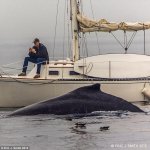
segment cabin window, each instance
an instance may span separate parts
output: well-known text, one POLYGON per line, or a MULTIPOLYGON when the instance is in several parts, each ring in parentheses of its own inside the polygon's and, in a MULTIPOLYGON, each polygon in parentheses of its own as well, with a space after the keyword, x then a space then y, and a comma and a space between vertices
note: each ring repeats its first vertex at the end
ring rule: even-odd
POLYGON ((49 71, 49 75, 59 75, 59 71, 49 71))
POLYGON ((80 75, 80 74, 74 71, 70 71, 70 73, 68 74, 73 75, 80 75))

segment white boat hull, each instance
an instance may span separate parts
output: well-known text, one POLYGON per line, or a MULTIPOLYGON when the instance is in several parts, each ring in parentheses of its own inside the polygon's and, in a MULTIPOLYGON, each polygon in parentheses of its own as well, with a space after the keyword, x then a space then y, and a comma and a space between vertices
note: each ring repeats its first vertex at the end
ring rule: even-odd
POLYGON ((20 79, 16 81, 14 79, 2 78, 0 80, 0 107, 20 107, 29 105, 38 102, 45 100, 51 99, 55 97, 60 96, 73 90, 80 87, 93 84, 96 83, 100 83, 101 85, 101 90, 105 92, 124 99, 130 102, 136 102, 145 101, 145 99, 143 95, 142 94, 142 90, 145 86, 149 86, 149 85, 148 81, 95 81, 89 80, 91 81, 85 80, 67 80, 62 81, 56 80, 57 81, 47 80, 42 80, 24 79, 20 79))

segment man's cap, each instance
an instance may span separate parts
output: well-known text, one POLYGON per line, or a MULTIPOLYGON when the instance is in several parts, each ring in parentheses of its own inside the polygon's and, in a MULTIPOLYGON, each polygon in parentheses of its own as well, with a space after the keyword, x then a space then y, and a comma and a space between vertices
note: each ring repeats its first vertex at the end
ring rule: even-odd
POLYGON ((33 42, 34 43, 40 42, 41 41, 37 38, 35 38, 33 42))

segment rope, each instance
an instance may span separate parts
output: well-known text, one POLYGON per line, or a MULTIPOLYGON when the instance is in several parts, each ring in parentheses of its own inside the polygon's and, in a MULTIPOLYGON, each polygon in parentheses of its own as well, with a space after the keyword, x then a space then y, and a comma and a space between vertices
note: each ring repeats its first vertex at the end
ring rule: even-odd
POLYGON ((88 67, 86 69, 85 75, 86 75, 92 71, 94 65, 93 64, 92 62, 91 63, 89 63, 88 67), (90 65, 91 65, 91 68, 90 68, 90 65), (88 69, 90 70, 88 71, 88 69), (90 68, 90 69, 89 68, 90 68))
POLYGON ((54 50, 55 52, 56 43, 56 39, 57 29, 58 19, 58 15, 59 5, 59 1, 61 0, 58 0, 57 3, 57 8, 56 17, 55 28, 54 39, 53 52, 53 61, 55 56, 54 50))

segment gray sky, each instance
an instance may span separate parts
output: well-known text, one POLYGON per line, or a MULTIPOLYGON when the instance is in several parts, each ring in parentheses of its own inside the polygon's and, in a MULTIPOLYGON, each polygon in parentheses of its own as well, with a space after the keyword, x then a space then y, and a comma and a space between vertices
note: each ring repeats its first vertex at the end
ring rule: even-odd
MULTIPOLYGON (((28 48, 32 46, 32 42, 35 37, 40 38, 43 43, 47 46, 50 56, 52 56, 54 36, 56 16, 57 0, 0 0, 0 51, 1 53, 0 64, 4 63, 17 61, 20 57, 23 61, 23 58, 28 54, 28 48)), ((95 18, 100 19, 104 18, 110 21, 115 22, 127 21, 131 22, 142 21, 150 21, 150 16, 149 12, 150 8, 150 0, 91 0, 95 18)), ((65 2, 70 0, 60 0, 59 8, 57 33, 56 42, 55 54, 58 56, 62 56, 63 51, 63 47, 64 31, 64 14, 65 2)), ((104 53, 120 52, 124 53, 124 50, 120 46, 109 33, 98 33, 100 44, 101 52, 104 53)), ((143 53, 143 31, 140 31, 137 35, 132 46, 131 47, 129 52, 133 53, 136 52, 143 53)), ((94 33, 89 34, 87 33, 88 42, 89 55, 93 55, 98 54, 98 49, 94 33)), ((92 13, 91 9, 90 0, 82 0, 84 13, 85 14, 90 17, 92 17, 92 13)), ((147 54, 150 54, 150 31, 147 31, 146 36, 146 44, 147 54)), ((64 49, 65 49, 66 57, 69 49, 67 43, 67 28, 66 30, 66 41, 64 49)), ((123 34, 114 32, 123 42, 123 34)), ((65 20, 67 27, 67 17, 65 20)))
POLYGON ((55 15, 56 1, 54 0, 0 0, 0 20, 1 18, 0 25, 0 34, 2 39, 7 39, 11 38, 18 39, 30 38, 38 36, 45 37, 49 37, 49 36, 53 30, 53 23, 55 19, 53 15, 55 15))
MULTIPOLYGON (((54 33, 54 29, 56 12, 56 6, 57 0, 0 0, 0 39, 18 39, 22 40, 27 39, 31 39, 34 37, 38 37, 49 38, 53 37, 54 33)), ((95 16, 95 18, 105 18, 111 21, 150 21, 150 16, 149 11, 150 1, 148 0, 91 0, 92 2, 93 7, 95 16)), ((63 13, 65 0, 60 0, 59 11, 59 19, 58 24, 59 22, 59 27, 58 31, 60 37, 63 33, 63 13)), ((84 6, 85 14, 91 16, 91 11, 90 0, 83 0, 84 6)))

